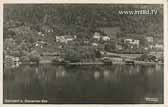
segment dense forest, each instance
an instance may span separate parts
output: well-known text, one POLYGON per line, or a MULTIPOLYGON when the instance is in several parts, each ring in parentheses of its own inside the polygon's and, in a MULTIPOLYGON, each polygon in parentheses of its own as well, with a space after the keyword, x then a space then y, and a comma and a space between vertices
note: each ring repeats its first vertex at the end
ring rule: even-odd
POLYGON ((71 4, 49 4, 45 5, 41 4, 8 4, 4 5, 4 24, 10 20, 15 20, 23 22, 32 24, 35 26, 41 26, 42 24, 46 24, 50 26, 55 28, 57 31, 57 33, 66 33, 70 31, 72 32, 70 33, 77 33, 85 31, 85 33, 88 33, 95 30, 96 28, 97 27, 102 26, 100 27, 109 26, 120 26, 123 32, 132 33, 139 33, 156 34, 160 34, 164 31, 162 31, 163 21, 163 10, 162 5, 124 5, 112 4, 114 5, 106 4, 77 4, 79 5, 71 4), (118 14, 118 11, 123 10, 140 10, 143 9, 145 10, 154 9, 158 11, 158 14, 154 15, 122 15, 118 14))

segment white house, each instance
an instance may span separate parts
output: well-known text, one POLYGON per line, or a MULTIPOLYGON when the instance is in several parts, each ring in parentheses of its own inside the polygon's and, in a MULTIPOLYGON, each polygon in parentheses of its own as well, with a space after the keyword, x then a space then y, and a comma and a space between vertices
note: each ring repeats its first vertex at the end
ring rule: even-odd
POLYGON ((110 37, 108 36, 103 36, 102 39, 104 41, 109 41, 110 39, 110 37))
POLYGON ((154 41, 153 38, 154 37, 146 37, 146 39, 147 41, 152 43, 154 41))
POLYGON ((98 44, 96 43, 92 43, 92 46, 98 46, 98 44))
POLYGON ((38 32, 38 35, 44 37, 46 35, 42 33, 43 32, 38 32))
POLYGON ((93 38, 99 41, 101 38, 101 37, 100 33, 96 32, 95 32, 93 36, 93 38))
POLYGON ((47 31, 48 33, 53 32, 53 29, 50 29, 47 31))
POLYGON ((64 35, 62 36, 56 36, 56 42, 67 43, 76 39, 78 37, 75 35, 64 35))
POLYGON ((155 48, 158 49, 163 49, 163 45, 161 44, 155 44, 155 48))
POLYGON ((38 35, 42 35, 42 32, 38 32, 38 35))
POLYGON ((152 49, 156 46, 153 45, 149 45, 149 48, 152 49))
POLYGON ((45 25, 44 24, 41 28, 42 31, 46 33, 54 32, 53 31, 53 29, 49 26, 45 25))
POLYGON ((132 45, 137 45, 138 48, 139 46, 140 40, 130 39, 126 39, 125 38, 124 43, 128 43, 132 45))
POLYGON ((34 45, 36 46, 34 47, 38 47, 43 48, 45 44, 46 46, 47 44, 47 42, 41 41, 36 41, 34 45))

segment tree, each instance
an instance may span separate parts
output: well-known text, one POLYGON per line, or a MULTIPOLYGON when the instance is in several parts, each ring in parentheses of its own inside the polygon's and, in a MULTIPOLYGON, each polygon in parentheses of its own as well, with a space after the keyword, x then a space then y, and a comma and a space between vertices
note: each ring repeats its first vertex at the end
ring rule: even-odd
POLYGON ((39 63, 40 58, 40 54, 35 50, 33 50, 29 55, 29 57, 30 61, 39 63))

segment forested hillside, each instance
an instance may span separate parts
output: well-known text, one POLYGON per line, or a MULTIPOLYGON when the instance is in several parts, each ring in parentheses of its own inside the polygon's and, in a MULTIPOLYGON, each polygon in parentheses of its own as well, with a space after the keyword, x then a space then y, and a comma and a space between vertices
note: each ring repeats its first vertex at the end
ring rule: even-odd
POLYGON ((162 32, 162 16, 163 14, 162 5, 99 5, 95 5, 91 4, 87 5, 82 4, 78 5, 67 4, 51 5, 53 4, 43 5, 35 5, 31 4, 27 5, 20 5, 16 4, 18 5, 5 5, 4 8, 4 28, 7 21, 12 20, 16 20, 25 23, 33 24, 34 28, 36 26, 41 26, 44 24, 46 24, 54 28, 57 33, 66 33, 70 31, 72 33, 80 33, 78 32, 90 33, 96 29, 94 28, 101 26, 101 27, 108 26, 120 26, 123 32, 132 33, 140 33, 157 34, 155 33, 161 34, 162 32), (158 10, 158 14, 156 15, 122 15, 118 14, 118 11, 123 10, 140 10, 142 9, 154 9, 158 10))

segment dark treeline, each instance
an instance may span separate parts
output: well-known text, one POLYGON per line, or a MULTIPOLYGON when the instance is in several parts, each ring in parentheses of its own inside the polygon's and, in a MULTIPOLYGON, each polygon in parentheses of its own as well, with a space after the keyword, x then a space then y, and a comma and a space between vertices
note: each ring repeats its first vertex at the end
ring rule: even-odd
POLYGON ((115 4, 117 5, 103 4, 5 4, 4 7, 4 22, 7 22, 9 20, 15 20, 32 24, 34 24, 34 26, 40 26, 43 24, 45 24, 55 28, 59 30, 63 29, 62 33, 66 33, 67 31, 71 31, 71 33, 76 33, 86 30, 88 33, 93 31, 97 28, 95 27, 114 26, 120 26, 123 32, 130 33, 141 33, 139 34, 146 33, 151 35, 154 34, 160 34, 164 31, 162 31, 163 19, 163 10, 162 5, 123 5, 115 4), (141 10, 143 9, 154 9, 158 11, 159 12, 155 15, 120 15, 117 11, 124 10, 141 10))

